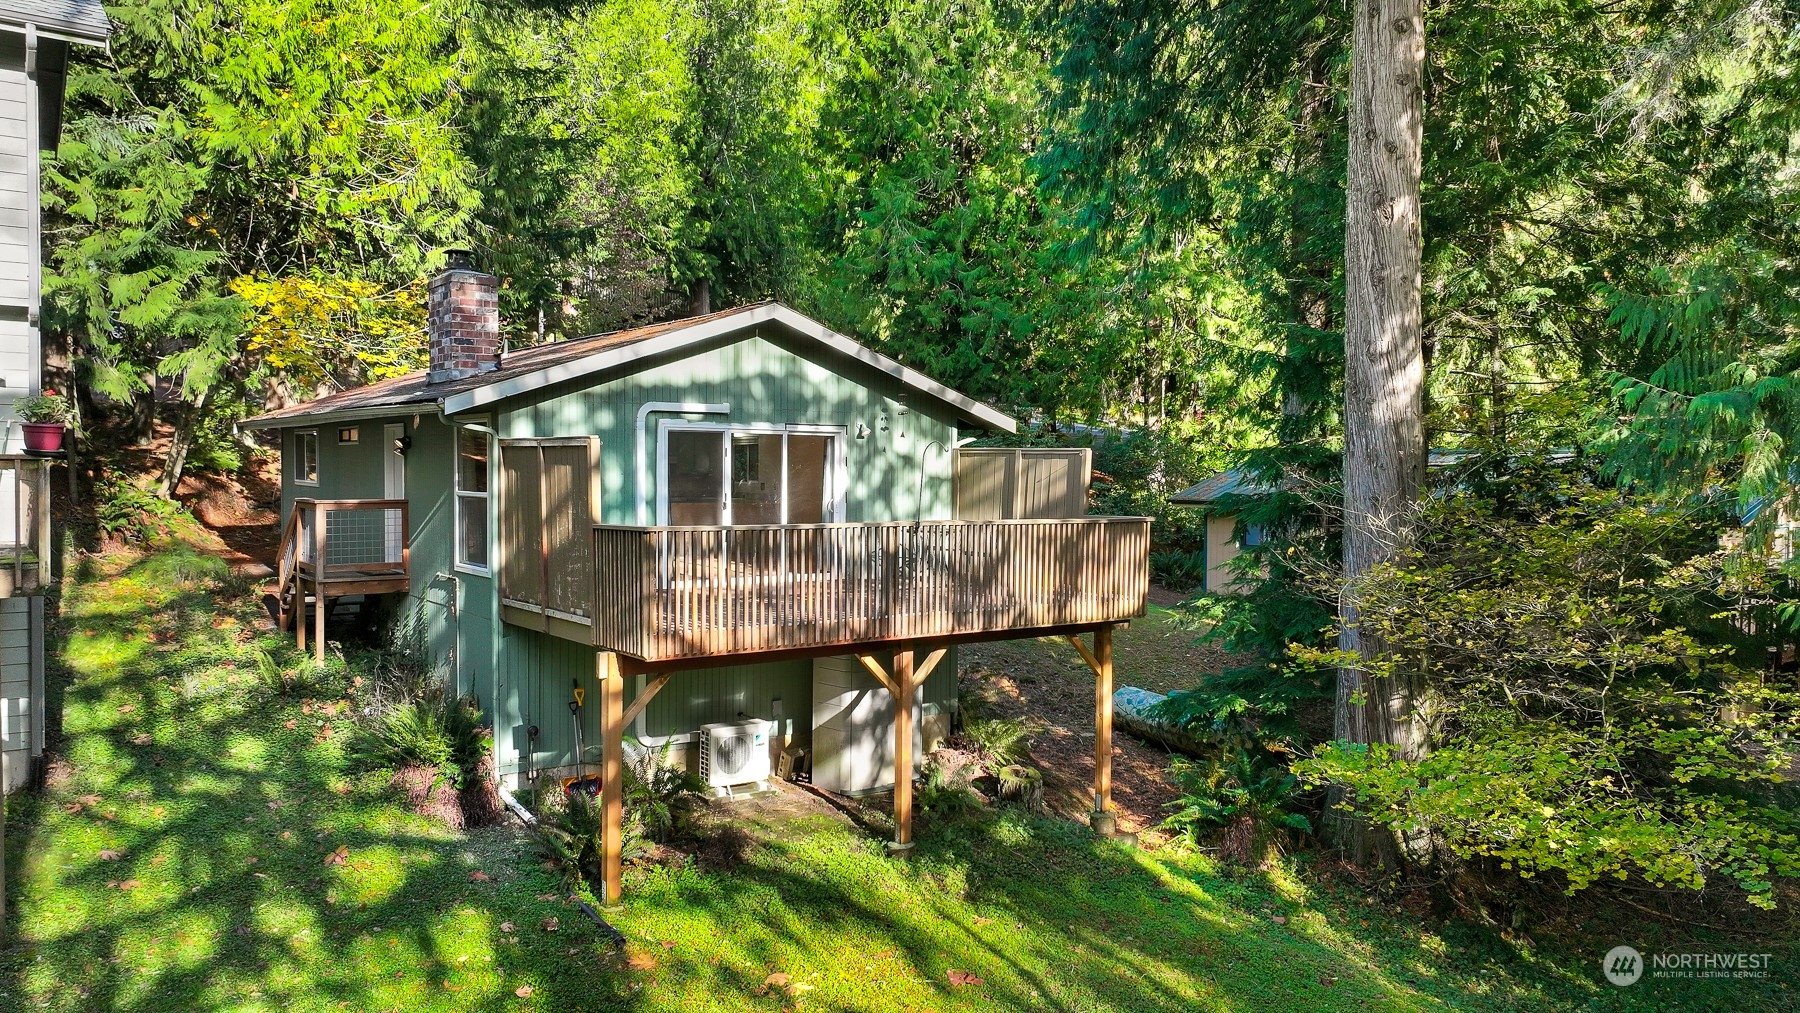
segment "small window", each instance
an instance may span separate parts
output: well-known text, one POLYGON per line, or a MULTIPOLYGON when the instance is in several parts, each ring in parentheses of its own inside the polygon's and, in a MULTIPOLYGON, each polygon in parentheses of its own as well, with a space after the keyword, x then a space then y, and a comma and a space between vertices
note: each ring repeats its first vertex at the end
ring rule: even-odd
POLYGON ((317 485, 319 464, 318 455, 318 434, 315 430, 295 433, 293 467, 293 482, 302 485, 317 485))
POLYGON ((359 443, 360 433, 359 427, 345 427, 338 430, 338 443, 341 445, 351 445, 359 443))
POLYGON ((459 566, 485 573, 488 568, 489 523, 488 500, 489 481, 490 435, 484 431, 467 427, 458 427, 457 432, 455 472, 456 536, 456 561, 459 566))
POLYGON ((1260 524, 1247 524, 1243 541, 1243 547, 1255 547, 1260 546, 1264 543, 1266 535, 1264 526, 1260 524))

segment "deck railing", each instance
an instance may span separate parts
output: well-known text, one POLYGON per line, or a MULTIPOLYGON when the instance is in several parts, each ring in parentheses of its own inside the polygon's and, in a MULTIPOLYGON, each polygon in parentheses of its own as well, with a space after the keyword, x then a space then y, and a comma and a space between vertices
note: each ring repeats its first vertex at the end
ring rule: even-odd
POLYGON ((303 498, 295 500, 289 526, 297 526, 293 543, 294 565, 310 579, 321 562, 325 578, 374 574, 405 573, 408 566, 408 501, 401 499, 383 500, 319 500, 303 498))
POLYGON ((594 527, 593 578, 592 632, 595 645, 651 661, 1119 622, 1142 615, 1148 583, 1149 522, 1145 518, 1087 517, 1051 520, 954 521, 725 527, 594 527))

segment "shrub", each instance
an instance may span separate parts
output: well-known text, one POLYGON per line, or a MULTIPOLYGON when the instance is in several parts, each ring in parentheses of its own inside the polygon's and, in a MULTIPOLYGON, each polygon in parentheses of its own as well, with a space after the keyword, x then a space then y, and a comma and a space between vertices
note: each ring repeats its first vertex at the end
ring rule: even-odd
MULTIPOLYGON (((1778 602, 1794 595, 1788 578, 1759 558, 1740 559, 1718 549, 1719 519, 1700 502, 1671 507, 1634 500, 1576 477, 1484 498, 1458 493, 1427 503, 1422 538, 1407 556, 1370 572, 1356 584, 1361 629, 1391 646, 1390 656, 1362 665, 1376 693, 1387 678, 1415 679, 1434 735, 1429 754, 1411 757, 1384 747, 1333 743, 1296 768, 1309 781, 1344 788, 1362 816, 1415 840, 1430 833, 1440 854, 1490 860, 1525 877, 1550 876, 1570 892, 1606 879, 1640 879, 1653 886, 1699 890, 1720 879, 1733 883, 1752 905, 1774 906, 1776 877, 1800 877, 1800 832, 1791 780, 1800 732, 1800 698, 1790 678, 1771 678, 1760 657, 1792 635, 1777 622, 1778 602)), ((1323 667, 1350 661, 1336 652, 1296 651, 1323 667)))
MULTIPOLYGON (((628 862, 652 856, 658 843, 664 842, 683 827, 685 820, 704 798, 705 783, 683 769, 661 764, 653 754, 648 754, 624 767, 621 855, 628 862)), ((598 892, 603 882, 603 800, 582 790, 564 794, 559 787, 539 785, 534 833, 540 854, 551 863, 567 888, 574 891, 584 882, 598 892)))
POLYGON ((95 519, 100 532, 107 537, 130 543, 140 544, 168 537, 184 527, 196 524, 181 504, 161 497, 153 488, 154 480, 145 478, 127 480, 108 477, 97 481, 95 493, 95 519))
POLYGON ((1034 732, 1022 722, 999 719, 978 719, 967 720, 962 734, 984 761, 992 765, 1003 765, 1019 762, 1028 756, 1029 744, 1034 732))
POLYGON ((480 722, 480 713, 470 700, 439 693, 428 695, 397 707, 365 724, 358 750, 364 758, 379 765, 396 767, 421 766, 437 768, 440 778, 459 790, 478 777, 488 738, 480 722))
POLYGON ((1169 806, 1173 811, 1161 825, 1198 845, 1218 831, 1225 831, 1220 854, 1239 860, 1260 860, 1272 850, 1282 850, 1294 832, 1307 833, 1313 828, 1305 816, 1292 810, 1299 781, 1293 773, 1247 749, 1197 763, 1178 757, 1172 764, 1171 775, 1183 795, 1169 806))
POLYGON ((924 766, 916 795, 917 804, 922 812, 936 819, 948 822, 955 822, 976 814, 984 808, 980 797, 972 786, 975 777, 980 771, 972 765, 965 765, 952 772, 941 763, 931 762, 924 766))
MULTIPOLYGON (((566 797, 564 804, 541 815, 533 830, 540 854, 548 861, 566 889, 576 891, 585 881, 598 887, 603 881, 602 855, 604 830, 601 800, 579 791, 566 797)), ((623 853, 629 858, 643 852, 649 844, 640 837, 634 841, 628 835, 623 845, 623 853)))
POLYGON ((654 753, 646 752, 641 759, 624 765, 625 774, 623 800, 625 822, 639 834, 653 842, 664 843, 685 826, 685 820, 705 797, 708 785, 697 776, 682 768, 660 763, 654 753))

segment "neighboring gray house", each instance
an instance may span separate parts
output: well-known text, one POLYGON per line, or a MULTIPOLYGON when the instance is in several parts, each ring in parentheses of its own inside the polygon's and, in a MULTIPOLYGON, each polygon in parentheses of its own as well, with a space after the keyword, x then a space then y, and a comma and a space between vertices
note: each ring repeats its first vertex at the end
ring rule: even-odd
POLYGON ((43 600, 37 593, 49 584, 48 460, 23 454, 22 433, 12 406, 18 398, 39 390, 43 368, 40 329, 41 255, 39 179, 40 150, 55 149, 60 129, 65 76, 71 45, 106 46, 111 29, 102 4, 88 0, 0 0, 0 750, 6 754, 4 790, 26 782, 43 750, 43 600))

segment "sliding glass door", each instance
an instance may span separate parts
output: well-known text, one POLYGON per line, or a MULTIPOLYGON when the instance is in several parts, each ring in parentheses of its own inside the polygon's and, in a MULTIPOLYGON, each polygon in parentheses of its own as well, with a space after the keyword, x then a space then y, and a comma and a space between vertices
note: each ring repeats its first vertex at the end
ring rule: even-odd
POLYGON ((842 437, 839 431, 819 427, 737 426, 668 421, 660 426, 658 522, 668 525, 730 526, 821 523, 842 520, 842 437))

